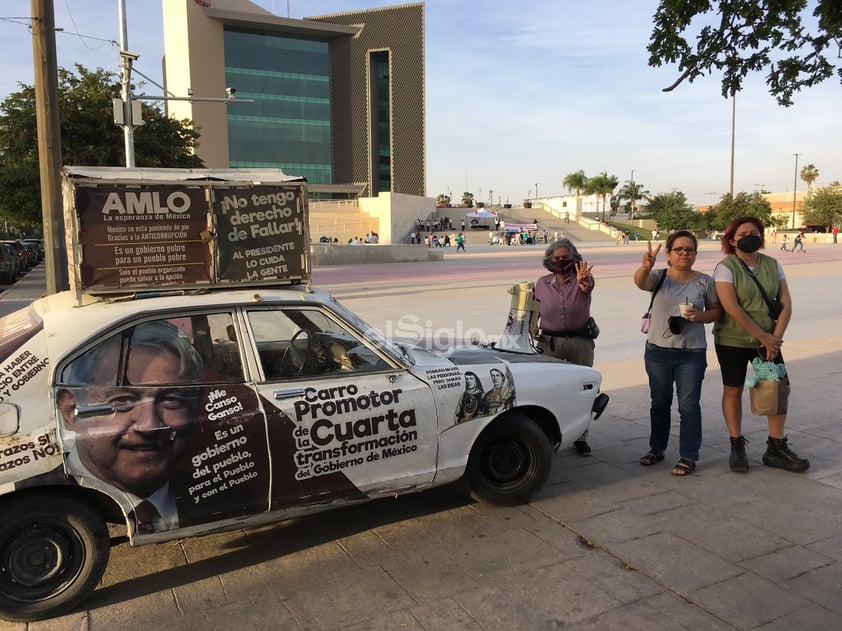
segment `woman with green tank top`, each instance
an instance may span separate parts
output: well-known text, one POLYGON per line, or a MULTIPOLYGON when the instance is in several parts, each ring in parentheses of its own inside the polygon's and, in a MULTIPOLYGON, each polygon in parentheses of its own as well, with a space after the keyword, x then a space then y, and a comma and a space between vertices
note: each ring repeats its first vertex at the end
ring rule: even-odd
MULTIPOLYGON (((716 267, 713 275, 717 295, 725 314, 714 326, 714 341, 723 381, 722 408, 731 441, 730 467, 732 471, 747 472, 749 468, 745 439, 742 432, 742 396, 748 365, 756 356, 783 365, 781 350, 785 331, 792 315, 792 303, 783 268, 775 259, 759 252, 764 246, 764 226, 760 219, 753 217, 738 217, 729 224, 722 237, 722 249, 726 256, 716 267), (761 285, 769 299, 777 298, 783 307, 776 320, 771 316, 767 302, 757 284, 761 285)), ((762 458, 764 465, 797 472, 809 469, 809 461, 800 457, 790 449, 784 430, 786 414, 768 416, 768 431, 767 448, 762 458)))

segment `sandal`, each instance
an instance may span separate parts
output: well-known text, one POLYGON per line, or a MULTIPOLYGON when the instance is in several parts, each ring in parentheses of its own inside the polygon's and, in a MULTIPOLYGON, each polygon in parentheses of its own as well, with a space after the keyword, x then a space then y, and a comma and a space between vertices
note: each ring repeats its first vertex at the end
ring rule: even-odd
POLYGON ((642 457, 641 457, 639 461, 641 465, 649 466, 653 465, 657 462, 664 460, 665 456, 664 451, 655 449, 650 449, 650 451, 642 457))
POLYGON ((673 475, 680 476, 686 476, 692 473, 696 467, 696 461, 691 459, 681 457, 673 468, 671 472, 673 475))

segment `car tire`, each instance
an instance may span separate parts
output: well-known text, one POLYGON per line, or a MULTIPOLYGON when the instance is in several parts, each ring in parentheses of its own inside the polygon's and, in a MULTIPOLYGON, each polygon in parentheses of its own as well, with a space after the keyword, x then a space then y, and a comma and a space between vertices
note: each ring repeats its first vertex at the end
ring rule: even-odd
POLYGON ((550 473, 552 458, 552 448, 549 440, 542 430, 530 419, 522 415, 513 414, 495 421, 480 434, 471 451, 465 476, 473 498, 496 505, 514 505, 528 502, 534 493, 542 487, 550 473))
POLYGON ((30 494, 3 503, 0 507, 4 516, 0 524, 0 617, 16 621, 31 621, 55 616, 73 609, 91 594, 100 580, 107 565, 110 552, 110 539, 106 523, 93 508, 72 497, 51 492, 30 494))

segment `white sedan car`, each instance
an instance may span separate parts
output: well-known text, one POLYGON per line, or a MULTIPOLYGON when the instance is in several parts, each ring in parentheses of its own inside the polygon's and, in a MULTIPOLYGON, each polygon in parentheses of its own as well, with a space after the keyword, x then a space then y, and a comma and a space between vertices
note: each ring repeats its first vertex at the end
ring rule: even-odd
POLYGON ((267 523, 307 513, 464 480, 476 499, 501 504, 525 503, 548 479, 553 451, 571 444, 604 409, 608 396, 600 394, 601 376, 596 370, 534 355, 477 347, 442 354, 385 341, 326 293, 293 286, 280 289, 137 294, 126 300, 86 297, 67 292, 48 296, 0 321, 0 617, 27 621, 56 615, 78 606, 96 587, 108 562, 110 544, 107 523, 125 523, 130 543, 136 545, 267 523))

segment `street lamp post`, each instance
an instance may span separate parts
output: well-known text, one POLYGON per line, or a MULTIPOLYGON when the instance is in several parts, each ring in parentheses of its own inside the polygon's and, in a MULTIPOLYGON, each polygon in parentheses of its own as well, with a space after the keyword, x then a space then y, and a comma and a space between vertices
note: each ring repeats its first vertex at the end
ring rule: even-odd
POLYGON ((795 228, 796 202, 797 176, 798 178, 798 158, 800 154, 795 153, 795 172, 794 177, 793 196, 792 219, 792 228, 795 228))

